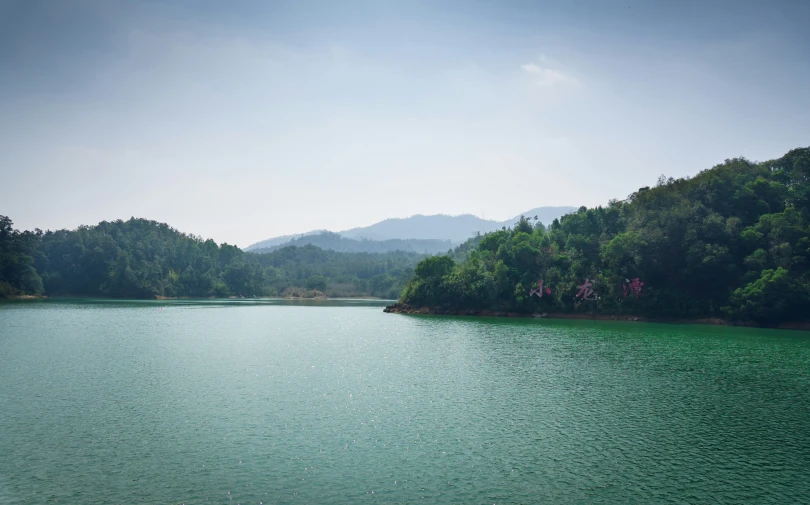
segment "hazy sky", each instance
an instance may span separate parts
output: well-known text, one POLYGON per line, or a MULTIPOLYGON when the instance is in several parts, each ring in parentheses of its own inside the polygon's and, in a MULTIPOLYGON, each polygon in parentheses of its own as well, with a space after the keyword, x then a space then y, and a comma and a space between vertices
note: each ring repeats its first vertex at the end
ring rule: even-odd
POLYGON ((450 1, 156 1, 0 0, 0 214, 9 215, 19 229, 54 229, 135 216, 164 221, 183 231, 243 246, 268 237, 323 228, 339 230, 418 213, 476 214, 499 220, 542 205, 599 205, 655 182, 659 175, 688 176, 733 156, 765 161, 810 143, 810 1, 572 1, 564 2, 450 1))

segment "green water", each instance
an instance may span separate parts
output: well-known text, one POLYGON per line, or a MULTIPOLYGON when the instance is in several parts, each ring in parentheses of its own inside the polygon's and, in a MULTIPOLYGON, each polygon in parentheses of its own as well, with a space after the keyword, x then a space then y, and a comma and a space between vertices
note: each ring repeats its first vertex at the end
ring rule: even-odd
POLYGON ((810 502, 810 334, 799 332, 634 323, 434 317, 384 314, 376 302, 124 302, 83 300, 0 304, 0 504, 168 504, 403 503, 474 504, 717 503, 786 504, 810 502))

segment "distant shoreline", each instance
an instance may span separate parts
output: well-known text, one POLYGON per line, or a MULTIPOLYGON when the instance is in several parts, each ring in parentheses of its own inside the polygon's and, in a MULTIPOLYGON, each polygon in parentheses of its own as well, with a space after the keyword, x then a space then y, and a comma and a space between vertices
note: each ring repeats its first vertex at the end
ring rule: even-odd
POLYGON ((763 326, 750 322, 740 322, 730 321, 720 318, 654 318, 632 315, 618 315, 587 313, 562 313, 558 312, 546 313, 525 313, 498 311, 487 309, 444 309, 433 307, 415 307, 398 303, 384 307, 383 312, 388 313, 416 315, 440 315, 463 316, 498 317, 549 319, 593 320, 606 321, 635 322, 678 324, 699 324, 725 326, 735 326, 810 331, 810 321, 797 321, 783 322, 775 326, 763 326))
POLYGON ((127 300, 147 300, 158 301, 181 300, 249 300, 254 299, 258 300, 262 299, 283 300, 361 300, 384 301, 391 301, 391 299, 382 298, 370 296, 340 297, 319 296, 313 297, 279 296, 243 297, 238 296, 216 297, 191 297, 187 296, 171 297, 156 295, 146 298, 140 298, 114 297, 99 295, 72 295, 68 294, 51 296, 43 295, 12 295, 0 297, 0 301, 5 300, 9 301, 32 300, 36 300, 83 299, 127 300))

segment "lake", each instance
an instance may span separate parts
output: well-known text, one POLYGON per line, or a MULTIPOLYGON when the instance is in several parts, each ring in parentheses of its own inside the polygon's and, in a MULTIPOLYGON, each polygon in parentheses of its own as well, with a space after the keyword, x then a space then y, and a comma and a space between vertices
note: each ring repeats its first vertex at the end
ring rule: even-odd
POLYGON ((51 300, 0 304, 0 504, 298 504, 397 503, 471 504, 720 503, 781 504, 810 502, 810 334, 805 332, 619 322, 476 318, 383 314, 383 303, 374 301, 304 302, 274 300, 183 301, 51 300))

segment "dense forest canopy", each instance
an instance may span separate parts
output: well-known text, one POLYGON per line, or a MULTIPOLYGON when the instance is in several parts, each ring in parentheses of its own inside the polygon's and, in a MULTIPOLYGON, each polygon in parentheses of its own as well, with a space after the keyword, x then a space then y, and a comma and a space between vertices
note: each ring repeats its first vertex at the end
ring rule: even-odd
POLYGON ((660 179, 656 188, 643 187, 623 201, 611 201, 608 206, 580 210, 553 222, 547 230, 524 218, 514 227, 475 238, 474 248, 469 243, 454 255, 429 257, 418 265, 400 300, 408 305, 524 312, 551 311, 646 315, 654 317, 723 317, 766 324, 810 318, 810 148, 794 149, 779 159, 758 164, 741 158, 729 160, 692 178, 660 179), (641 289, 637 300, 633 285, 641 289), (537 290, 540 279, 544 286, 537 290))
POLYGON ((410 252, 396 251, 385 253, 348 253, 322 249, 313 245, 306 245, 302 247, 289 246, 264 254, 247 254, 248 259, 260 265, 266 273, 266 282, 271 293, 289 293, 291 289, 296 294, 300 286, 325 292, 328 296, 351 296, 368 295, 395 300, 402 291, 407 281, 413 274, 415 265, 426 256, 410 252))
POLYGON ((423 256, 413 253, 361 254, 326 251, 314 246, 287 247, 265 254, 247 254, 237 247, 181 233, 165 224, 135 218, 125 221, 105 222, 72 230, 21 232, 14 229, 10 218, 0 215, 0 296, 19 294, 75 295, 144 298, 159 296, 207 297, 280 295, 311 296, 322 293, 333 296, 372 296, 396 298, 413 272, 414 266, 423 256))
POLYGON ((5 216, 0 216, 0 296, 8 295, 16 292, 37 294, 43 291, 43 283, 34 266, 34 258, 40 234, 39 232, 21 232, 14 229, 12 220, 5 216))

